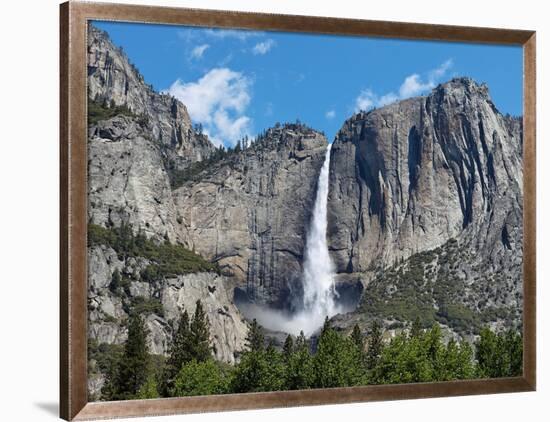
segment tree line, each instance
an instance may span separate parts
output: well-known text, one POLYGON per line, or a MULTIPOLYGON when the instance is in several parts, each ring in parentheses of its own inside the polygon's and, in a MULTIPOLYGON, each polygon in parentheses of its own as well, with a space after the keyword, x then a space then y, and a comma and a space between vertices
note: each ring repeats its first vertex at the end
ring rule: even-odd
POLYGON ((129 316, 128 337, 121 353, 108 371, 102 393, 102 400, 114 400, 287 390, 381 384, 440 381, 478 378, 520 376, 522 372, 522 336, 512 329, 498 334, 486 327, 482 330, 474 348, 465 341, 457 342, 453 340, 445 342, 438 324, 423 330, 418 319, 412 324, 412 328, 397 335, 389 341, 384 340, 381 324, 374 320, 366 336, 356 324, 349 336, 331 327, 327 318, 316 341, 308 340, 303 333, 296 337, 288 336, 281 351, 274 344, 266 341, 262 328, 254 319, 250 325, 245 348, 237 364, 231 365, 214 360, 211 344, 208 319, 200 299, 191 317, 184 309, 174 334, 168 357, 160 361, 148 352, 147 345, 148 330, 141 316, 136 312, 129 316))

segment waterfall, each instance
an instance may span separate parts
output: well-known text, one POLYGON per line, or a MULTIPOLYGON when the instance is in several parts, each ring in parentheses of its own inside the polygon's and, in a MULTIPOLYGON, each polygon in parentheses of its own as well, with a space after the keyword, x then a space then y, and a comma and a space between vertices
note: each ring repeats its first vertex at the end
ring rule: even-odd
POLYGON ((304 295, 303 300, 303 313, 309 320, 308 325, 309 331, 321 326, 326 316, 331 317, 337 313, 337 307, 335 303, 336 292, 334 286, 334 267, 328 251, 327 238, 327 206, 329 187, 329 176, 331 144, 327 148, 326 155, 319 176, 315 201, 310 225, 306 241, 303 280, 304 295))
POLYGON ((303 289, 303 298, 302 309, 290 315, 278 310, 259 307, 253 304, 241 304, 240 309, 250 317, 256 318, 260 324, 269 329, 291 333, 297 336, 302 330, 308 337, 321 327, 326 317, 331 317, 343 311, 336 303, 337 293, 334 286, 334 268, 328 251, 327 238, 327 207, 329 187, 329 175, 331 144, 327 148, 326 155, 319 176, 315 201, 304 252, 305 258, 302 277, 303 289))

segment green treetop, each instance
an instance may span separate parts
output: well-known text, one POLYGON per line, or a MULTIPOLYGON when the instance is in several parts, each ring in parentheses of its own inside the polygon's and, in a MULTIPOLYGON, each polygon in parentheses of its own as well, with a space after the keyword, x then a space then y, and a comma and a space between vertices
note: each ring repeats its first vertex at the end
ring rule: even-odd
POLYGON ((253 319, 248 332, 246 339, 246 344, 247 348, 251 351, 258 351, 263 350, 264 346, 264 336, 263 331, 259 324, 258 324, 256 319, 253 319))
POLYGON ((148 351, 147 342, 148 331, 142 318, 134 312, 130 317, 128 329, 128 337, 124 347, 123 355, 119 363, 117 373, 114 382, 113 395, 113 399, 123 400, 135 398, 141 388, 146 382, 148 378, 150 359, 148 351))
POLYGON ((192 358, 197 360, 199 362, 203 362, 211 357, 212 349, 210 344, 209 329, 209 322, 201 302, 199 298, 196 303, 196 306, 193 318, 190 324, 190 337, 192 358))

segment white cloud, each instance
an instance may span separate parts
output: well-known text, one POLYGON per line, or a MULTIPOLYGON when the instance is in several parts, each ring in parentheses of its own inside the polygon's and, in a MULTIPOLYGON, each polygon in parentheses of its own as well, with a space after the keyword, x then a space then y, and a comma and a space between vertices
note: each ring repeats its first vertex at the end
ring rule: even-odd
POLYGON ((423 94, 427 91, 434 88, 437 84, 447 73, 453 65, 452 59, 448 59, 438 67, 429 71, 426 78, 422 78, 419 74, 415 73, 407 76, 399 87, 398 93, 390 92, 380 96, 369 89, 362 90, 355 101, 355 111, 366 110, 375 107, 379 107, 404 99, 423 94))
POLYGON ((274 47, 276 43, 273 39, 267 39, 267 40, 260 42, 257 43, 252 49, 253 54, 258 55, 264 55, 268 52, 274 47))
POLYGON ((261 36, 265 33, 258 31, 245 30, 221 29, 207 29, 203 31, 205 35, 215 38, 224 39, 231 38, 243 41, 247 40, 248 38, 261 36))
POLYGON ((336 114, 335 110, 330 110, 326 112, 325 115, 326 118, 329 119, 329 120, 334 118, 336 114))
POLYGON ((177 33, 178 38, 186 42, 195 42, 202 39, 203 40, 207 38, 214 39, 233 39, 241 41, 244 41, 250 38, 262 36, 265 34, 261 31, 225 29, 213 29, 191 28, 187 28, 179 31, 177 33))
POLYGON ((413 74, 407 77, 406 77, 399 90, 399 97, 402 98, 412 97, 430 89, 433 88, 431 81, 423 82, 418 74, 413 74))
POLYGON ((190 55, 192 59, 198 59, 202 58, 202 57, 205 52, 210 46, 207 44, 203 44, 193 48, 190 55))
POLYGON ((391 92, 382 96, 378 99, 378 104, 379 106, 383 106, 394 102, 398 100, 400 98, 393 93, 391 92))
POLYGON ((218 61, 217 66, 222 67, 226 67, 233 59, 233 53, 226 54, 223 58, 218 61))
POLYGON ((356 99, 355 107, 356 111, 363 110, 367 110, 375 106, 378 100, 376 95, 369 89, 364 89, 366 90, 361 91, 359 95, 356 99))
POLYGON ((228 111, 224 109, 218 109, 214 114, 214 122, 221 138, 231 140, 233 145, 237 140, 241 138, 246 134, 248 134, 251 120, 248 116, 240 116, 232 119, 229 115, 228 111))
POLYGON ((242 137, 250 133, 252 121, 245 113, 251 99, 250 93, 251 81, 240 72, 236 72, 228 68, 216 68, 211 70, 197 81, 185 83, 178 79, 170 87, 167 91, 186 105, 193 122, 200 123, 204 126, 205 131, 213 141, 218 144, 222 142, 228 145, 233 145, 242 137))
POLYGON ((430 79, 434 81, 439 79, 443 77, 452 67, 453 65, 453 61, 452 59, 448 59, 437 68, 432 70, 430 73, 430 79))
POLYGON ((213 29, 191 28, 187 28, 179 31, 177 33, 178 38, 186 42, 195 42, 199 40, 208 38, 213 39, 234 39, 240 41, 244 41, 250 38, 263 36, 266 34, 260 31, 225 29, 213 29))

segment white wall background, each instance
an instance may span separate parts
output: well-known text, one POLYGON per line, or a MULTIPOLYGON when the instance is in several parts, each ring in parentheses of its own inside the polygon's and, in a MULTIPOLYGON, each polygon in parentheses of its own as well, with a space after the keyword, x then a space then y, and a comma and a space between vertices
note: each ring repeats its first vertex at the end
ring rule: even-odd
MULTIPOLYGON (((57 419, 58 394, 58 0, 28 0, 2 2, 0 65, 0 199, 0 245, 1 249, 0 294, 0 419, 4 421, 39 421, 57 419)), ((548 417, 550 406, 549 308, 544 306, 550 298, 550 291, 547 281, 550 271, 549 248, 545 243, 549 233, 550 196, 547 191, 550 180, 550 155, 548 115, 550 111, 548 96, 549 79, 550 29, 545 2, 533 0, 497 1, 464 0, 449 2, 439 0, 329 1, 309 0, 146 0, 133 3, 341 17, 528 29, 537 30, 538 56, 538 285, 538 392, 517 394, 269 410, 185 416, 186 421, 215 421, 222 416, 225 421, 255 422, 260 418, 265 422, 294 419, 325 421, 361 420, 388 421, 457 421, 490 420, 499 421, 542 420, 548 417)), ((146 419, 164 421, 181 420, 182 416, 146 419)))

